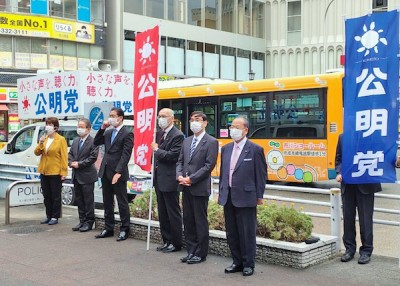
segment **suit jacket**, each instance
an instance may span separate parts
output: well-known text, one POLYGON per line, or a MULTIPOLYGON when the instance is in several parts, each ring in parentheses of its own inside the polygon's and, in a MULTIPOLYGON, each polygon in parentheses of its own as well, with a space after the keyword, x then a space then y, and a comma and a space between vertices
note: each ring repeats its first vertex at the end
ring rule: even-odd
MULTIPOLYGON (((339 137, 336 151, 335 164, 335 170, 337 174, 341 174, 342 166, 342 134, 340 134, 339 137)), ((369 184, 357 184, 359 191, 364 194, 368 194, 382 191, 382 188, 380 183, 373 183, 369 184)), ((345 193, 346 185, 342 179, 341 186, 341 193, 343 194, 345 193)))
POLYGON ((72 180, 76 179, 79 184, 88 184, 96 182, 98 178, 96 169, 94 165, 97 159, 99 150, 99 146, 94 146, 93 141, 93 137, 88 135, 82 146, 79 151, 79 144, 81 137, 76 137, 73 141, 68 156, 68 161, 69 167, 73 161, 77 161, 79 165, 79 168, 72 168, 72 180))
MULTIPOLYGON (((174 127, 167 133, 165 140, 160 144, 158 150, 154 154, 155 175, 158 183, 158 189, 162 192, 168 192, 177 191, 178 183, 176 179, 176 164, 178 160, 184 138, 183 134, 180 130, 174 127)), ((156 141, 160 143, 161 136, 165 133, 162 131, 158 131, 156 134, 156 141)))
POLYGON ((48 135, 43 144, 39 143, 34 150, 34 154, 41 157, 40 162, 38 168, 38 173, 45 175, 54 175, 67 176, 68 170, 68 148, 67 143, 65 138, 57 133, 56 133, 53 141, 46 152, 45 148, 48 140, 48 135))
MULTIPOLYGON (((193 196, 209 196, 211 193, 211 172, 215 166, 218 154, 218 149, 219 143, 215 138, 205 133, 203 138, 198 144, 191 158, 190 155, 190 149, 193 138, 193 135, 187 138, 183 142, 183 146, 180 153, 178 161, 176 165, 176 179, 180 176, 184 177, 189 176, 192 184, 188 189, 193 196)), ((182 191, 184 186, 178 184, 178 190, 182 191)))
MULTIPOLYGON (((232 203, 235 207, 257 207, 257 198, 263 198, 267 176, 267 166, 263 148, 249 140, 247 140, 239 157, 232 175, 231 197, 232 203)), ((227 202, 229 191, 229 179, 230 163, 232 152, 233 152, 234 142, 232 142, 222 147, 221 152, 221 164, 220 173, 219 194, 218 203, 224 206, 227 202)))
POLYGON ((133 148, 133 133, 128 131, 128 130, 124 125, 117 134, 112 144, 111 142, 111 138, 113 130, 112 128, 108 130, 100 129, 96 134, 94 141, 94 145, 98 146, 104 144, 105 148, 104 156, 99 170, 99 177, 107 176, 108 179, 111 180, 115 173, 121 174, 120 180, 127 181, 129 178, 128 162, 129 162, 132 152, 133 148))

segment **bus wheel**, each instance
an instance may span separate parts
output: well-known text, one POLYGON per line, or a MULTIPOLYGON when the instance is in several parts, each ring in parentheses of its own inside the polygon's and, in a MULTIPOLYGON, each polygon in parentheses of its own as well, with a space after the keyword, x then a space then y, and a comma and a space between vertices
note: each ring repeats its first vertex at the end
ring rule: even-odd
MULTIPOLYGON (((65 205, 74 205, 75 198, 74 189, 73 187, 69 186, 65 186, 63 185, 61 194, 62 198, 62 203, 65 205)), ((70 184, 73 183, 69 180, 65 180, 64 183, 70 184)))

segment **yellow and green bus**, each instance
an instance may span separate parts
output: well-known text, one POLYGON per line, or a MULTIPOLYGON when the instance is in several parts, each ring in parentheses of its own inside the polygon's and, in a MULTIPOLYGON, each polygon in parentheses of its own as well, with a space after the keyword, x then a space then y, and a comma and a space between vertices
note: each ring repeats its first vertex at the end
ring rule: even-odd
MULTIPOLYGON (((333 73, 329 74, 262 80, 213 84, 185 87, 159 89, 158 109, 167 107, 173 109, 175 113, 175 125, 189 137, 191 133, 188 122, 190 113, 196 110, 203 111, 208 117, 207 133, 217 138, 220 143, 220 147, 230 142, 229 127, 235 117, 242 116, 246 117, 249 122, 248 138, 264 148, 268 167, 268 179, 272 181, 280 181, 306 183, 327 180, 335 178, 336 174, 334 170, 336 146, 339 134, 343 131, 343 90, 342 85, 343 73, 333 73)), ((219 165, 219 160, 213 174, 218 177, 219 165)))

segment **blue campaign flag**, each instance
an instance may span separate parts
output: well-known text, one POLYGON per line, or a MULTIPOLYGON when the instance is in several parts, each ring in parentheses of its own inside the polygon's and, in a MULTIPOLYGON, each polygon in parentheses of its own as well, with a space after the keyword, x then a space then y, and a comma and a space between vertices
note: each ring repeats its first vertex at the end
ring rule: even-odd
POLYGON ((34 14, 44 15, 48 15, 48 1, 46 0, 31 0, 31 13, 34 14))
POLYGON ((350 184, 387 182, 396 182, 396 175, 394 164, 396 158, 398 131, 398 122, 399 108, 397 99, 399 91, 399 62, 397 56, 399 52, 399 15, 397 11, 382 13, 376 13, 362 17, 346 20, 345 26, 346 34, 344 93, 344 128, 342 153, 342 176, 345 183, 350 184))
POLYGON ((89 0, 77 0, 77 19, 78 21, 90 23, 91 19, 90 18, 90 9, 91 1, 89 0))

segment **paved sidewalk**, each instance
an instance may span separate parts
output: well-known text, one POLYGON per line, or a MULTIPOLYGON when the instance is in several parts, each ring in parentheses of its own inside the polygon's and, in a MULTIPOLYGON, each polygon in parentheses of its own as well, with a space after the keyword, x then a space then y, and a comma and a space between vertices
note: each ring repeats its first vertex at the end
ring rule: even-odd
POLYGON ((116 243, 115 238, 94 239, 95 231, 85 233, 73 232, 70 228, 77 223, 77 210, 73 207, 63 207, 63 217, 58 225, 52 226, 38 224, 44 213, 43 205, 11 208, 11 225, 4 225, 4 200, 0 200, 0 285, 150 285, 275 285, 325 285, 399 285, 400 273, 398 259, 374 255, 369 265, 357 265, 357 258, 348 263, 341 263, 338 258, 304 270, 300 270, 268 264, 256 264, 256 273, 250 277, 244 277, 239 273, 227 275, 222 270, 231 263, 231 259, 209 255, 206 262, 196 265, 188 265, 180 262, 179 258, 184 255, 183 251, 175 253, 165 254, 154 251, 157 245, 151 244, 149 252, 145 250, 146 242, 132 239, 116 243))

